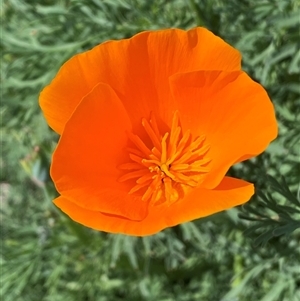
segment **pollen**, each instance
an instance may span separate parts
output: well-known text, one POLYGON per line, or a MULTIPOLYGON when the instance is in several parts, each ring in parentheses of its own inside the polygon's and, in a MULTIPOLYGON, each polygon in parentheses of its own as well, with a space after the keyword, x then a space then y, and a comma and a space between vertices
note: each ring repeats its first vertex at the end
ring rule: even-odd
POLYGON ((165 202, 169 205, 175 202, 181 198, 190 190, 200 185, 203 180, 204 175, 209 171, 208 164, 211 160, 206 155, 210 147, 205 141, 205 136, 192 137, 190 130, 188 130, 183 133, 180 124, 178 110, 173 116, 172 124, 169 132, 162 134, 157 124, 154 114, 151 113, 149 122, 143 117, 142 124, 151 142, 151 146, 145 144, 140 137, 128 132, 128 137, 134 147, 126 148, 129 154, 130 162, 120 165, 119 168, 125 172, 119 179, 120 182, 132 180, 134 184, 128 194, 137 194, 142 195, 142 200, 147 201, 152 205, 157 205, 165 202))

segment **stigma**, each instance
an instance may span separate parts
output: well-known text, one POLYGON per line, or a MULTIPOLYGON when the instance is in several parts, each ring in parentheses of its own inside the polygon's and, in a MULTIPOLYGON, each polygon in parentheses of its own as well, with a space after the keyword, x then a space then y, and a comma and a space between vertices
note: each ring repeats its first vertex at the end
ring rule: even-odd
POLYGON ((133 180, 134 184, 129 193, 141 195, 143 201, 149 201, 151 205, 158 205, 165 202, 169 205, 184 197, 187 192, 201 184, 206 173, 209 172, 208 164, 211 160, 205 156, 210 147, 205 141, 205 136, 200 136, 193 138, 189 129, 183 133, 179 121, 179 115, 177 110, 173 116, 171 128, 168 132, 162 134, 152 112, 149 122, 143 117, 142 124, 146 133, 149 137, 152 145, 146 145, 139 136, 128 132, 128 137, 133 147, 127 148, 130 160, 130 162, 120 165, 119 168, 125 172, 118 180, 121 182, 133 180))

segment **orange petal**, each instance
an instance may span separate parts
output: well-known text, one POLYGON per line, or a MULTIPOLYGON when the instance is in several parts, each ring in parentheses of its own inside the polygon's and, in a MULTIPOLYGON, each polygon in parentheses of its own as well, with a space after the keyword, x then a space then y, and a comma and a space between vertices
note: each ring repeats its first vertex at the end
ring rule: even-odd
POLYGON ((138 220, 143 219, 147 212, 146 204, 140 201, 140 198, 129 196, 128 192, 130 188, 127 183, 119 183, 118 178, 122 175, 117 166, 129 160, 124 150, 128 140, 125 130, 131 131, 131 124, 123 105, 115 93, 108 85, 100 83, 80 103, 66 125, 57 147, 54 153, 51 169, 51 175, 58 191, 62 195, 79 206, 91 210, 97 210, 108 213, 112 213, 127 217, 131 219, 138 220))
POLYGON ((86 52, 74 56, 62 66, 58 73, 51 83, 40 93, 40 105, 48 123, 57 133, 61 134, 67 121, 83 97, 90 92, 95 85, 100 82, 109 84, 117 93, 122 98, 126 95, 131 96, 131 91, 135 96, 135 85, 143 86, 144 92, 143 98, 134 97, 135 106, 135 110, 140 109, 143 105, 143 101, 148 94, 152 95, 153 91, 149 92, 149 85, 147 84, 149 71, 145 67, 147 64, 147 59, 146 42, 148 33, 143 33, 131 39, 126 39, 118 41, 109 41, 101 44, 86 52))
POLYGON ((150 69, 150 76, 156 89, 159 100, 159 114, 166 123, 170 125, 175 110, 174 101, 170 94, 169 79, 173 74, 199 70, 240 70, 241 66, 241 56, 239 52, 207 29, 198 27, 188 31, 176 30, 168 30, 158 31, 150 34, 148 40, 149 63, 150 69))
POLYGON ((149 118, 149 112, 153 111, 167 123, 172 119, 172 115, 175 110, 174 104, 170 96, 168 78, 175 73, 199 70, 239 70, 241 58, 239 52, 209 31, 203 28, 195 28, 188 31, 177 29, 171 29, 141 33, 129 39, 117 41, 111 41, 101 44, 89 51, 76 55, 63 65, 54 79, 41 93, 40 98, 41 107, 49 124, 57 133, 61 134, 67 121, 83 97, 99 82, 107 83, 111 86, 123 102, 134 127, 139 126, 142 117, 149 118))
POLYGON ((227 72, 221 71, 199 71, 183 74, 178 74, 173 76, 170 80, 171 88, 180 113, 183 130, 190 129, 194 136, 202 135, 206 135, 208 144, 210 144, 210 150, 205 155, 212 160, 208 165, 211 171, 207 174, 203 184, 207 188, 212 188, 216 187, 231 166, 237 162, 257 155, 264 151, 268 145, 277 135, 277 125, 273 106, 266 92, 261 85, 255 82, 242 71, 227 72))
POLYGON ((97 230, 114 233, 120 233, 138 236, 144 236, 154 234, 168 227, 171 227, 181 223, 190 221, 198 218, 207 216, 233 207, 244 203, 250 199, 254 192, 253 184, 237 179, 225 177, 217 188, 213 190, 208 190, 200 188, 195 189, 184 199, 175 203, 170 206, 164 205, 152 207, 149 208, 149 213, 145 219, 141 221, 134 221, 114 215, 108 215, 100 212, 87 210, 71 202, 67 198, 61 197, 54 200, 55 204, 72 219, 86 226, 97 230))

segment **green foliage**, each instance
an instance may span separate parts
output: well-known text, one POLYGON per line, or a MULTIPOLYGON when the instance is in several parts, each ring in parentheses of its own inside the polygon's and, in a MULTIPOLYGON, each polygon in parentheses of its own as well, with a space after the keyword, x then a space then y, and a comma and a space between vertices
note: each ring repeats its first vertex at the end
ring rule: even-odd
POLYGON ((271 238, 282 235, 289 235, 294 231, 300 227, 300 196, 297 197, 292 194, 283 177, 281 185, 275 178, 269 176, 265 177, 266 182, 270 184, 271 191, 275 194, 265 193, 259 191, 255 194, 260 198, 255 202, 251 202, 243 206, 244 207, 246 214, 239 214, 239 217, 251 221, 255 221, 256 223, 247 229, 243 234, 250 234, 258 230, 261 231, 264 227, 266 230, 255 239, 254 246, 263 245, 264 247, 271 238))
POLYGON ((60 0, 54 1, 4 0, 2 4, 1 41, 2 62, 1 67, 1 171, 0 178, 1 192, 0 196, 1 250, 0 298, 9 301, 91 301, 140 300, 151 301, 253 301, 299 301, 300 297, 299 196, 300 103, 299 0, 235 0, 231 1, 211 0, 155 0, 151 1, 133 0, 60 0), (231 43, 242 52, 244 69, 254 78, 265 86, 275 105, 279 126, 279 137, 263 155, 234 167, 229 174, 255 182, 258 193, 242 210, 235 209, 169 229, 150 237, 138 238, 96 232, 76 224, 54 207, 51 201, 56 195, 48 173, 52 153, 58 137, 48 129, 38 106, 38 93, 53 77, 61 65, 74 54, 90 48, 104 40, 124 38, 144 30, 172 27, 189 28, 198 25, 205 26, 231 43))

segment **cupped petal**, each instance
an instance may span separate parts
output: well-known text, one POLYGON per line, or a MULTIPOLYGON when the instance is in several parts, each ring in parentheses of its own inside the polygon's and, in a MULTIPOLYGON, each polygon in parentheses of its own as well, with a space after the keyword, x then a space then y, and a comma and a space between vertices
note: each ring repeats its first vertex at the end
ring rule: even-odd
POLYGON ((174 99, 177 104, 180 115, 183 131, 190 129, 194 136, 202 135, 206 135, 206 143, 210 145, 210 148, 206 154, 207 158, 211 159, 207 166, 210 171, 206 175, 202 186, 210 189, 216 187, 220 182, 230 167, 235 163, 257 155, 264 151, 272 140, 276 138, 277 134, 277 125, 275 115, 274 108, 266 92, 261 85, 255 82, 245 73, 241 71, 234 71, 230 72, 222 71, 197 71, 195 72, 177 74, 170 78, 170 84, 174 99))
POLYGON ((132 107, 134 115, 139 110, 143 111, 149 108, 144 103, 145 98, 149 95, 155 94, 148 83, 148 73, 147 43, 148 31, 129 39, 125 39, 118 41, 108 41, 101 44, 88 51, 76 55, 66 62, 60 69, 57 75, 48 86, 44 88, 40 95, 40 105, 48 123, 57 133, 61 134, 66 123, 83 97, 89 93, 97 83, 101 82, 109 84, 121 98, 126 95, 132 99, 135 103, 132 107), (138 95, 142 88, 144 95, 138 95))
POLYGON ((120 164, 128 161, 128 157, 127 152, 123 149, 127 146, 128 138, 125 130, 131 131, 131 123, 122 103, 112 89, 106 84, 100 83, 80 103, 67 123, 54 153, 51 168, 51 175, 57 189, 60 194, 79 206, 91 210, 96 210, 112 214, 116 214, 122 216, 135 220, 139 220, 145 217, 147 213, 147 208, 146 203, 140 201, 140 198, 127 194, 131 187, 124 183, 117 182, 122 173, 118 168, 120 164))
POLYGON ((54 203, 73 220, 86 226, 98 230, 113 233, 119 233, 137 236, 144 236, 154 234, 168 227, 170 227, 202 217, 204 217, 233 207, 244 203, 250 199, 254 192, 253 184, 237 179, 225 177, 219 185, 213 190, 209 190, 201 188, 196 188, 185 198, 169 206, 165 205, 150 207, 148 215, 141 221, 134 221, 114 215, 110 215, 95 211, 88 210, 77 205, 66 198, 60 197, 54 200, 54 203))
POLYGON ((155 112, 158 118, 169 124, 175 109, 169 90, 168 78, 175 73, 199 70, 239 70, 241 59, 240 53, 205 28, 195 28, 188 31, 177 29, 171 29, 140 33, 131 38, 118 41, 109 41, 101 44, 89 51, 76 55, 63 65, 54 79, 40 94, 40 105, 49 124, 57 133, 61 134, 66 123, 81 100, 99 82, 107 83, 111 86, 122 101, 134 126, 139 126, 142 117, 148 117, 150 111, 155 112))
POLYGON ((148 39, 148 52, 150 73, 150 77, 156 89, 158 97, 158 112, 156 112, 166 123, 170 125, 176 108, 171 94, 170 93, 169 79, 173 74, 199 70, 241 70, 241 56, 239 52, 207 29, 199 27, 186 31, 176 29, 170 30, 164 30, 150 33, 148 39))

